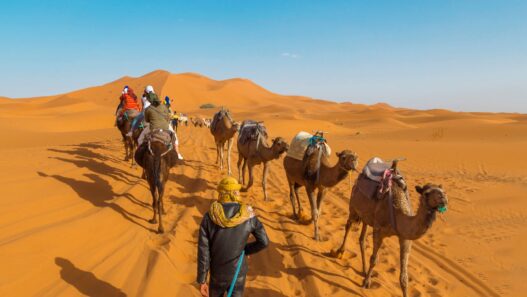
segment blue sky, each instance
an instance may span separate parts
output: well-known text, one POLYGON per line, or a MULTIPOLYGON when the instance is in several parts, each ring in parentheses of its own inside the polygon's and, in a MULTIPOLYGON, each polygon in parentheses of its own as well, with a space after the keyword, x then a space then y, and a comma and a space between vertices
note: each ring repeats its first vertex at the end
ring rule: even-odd
POLYGON ((108 82, 124 75, 139 76, 156 69, 163 69, 173 72, 196 72, 218 79, 244 76, 272 91, 285 94, 303 95, 325 99, 366 103, 385 102, 398 106, 417 108, 442 108, 471 111, 513 111, 527 113, 527 1, 511 0, 487 0, 343 1, 199 1, 49 1, 3 1, 0 5, 0 40, 0 96, 21 97, 55 94, 108 82))

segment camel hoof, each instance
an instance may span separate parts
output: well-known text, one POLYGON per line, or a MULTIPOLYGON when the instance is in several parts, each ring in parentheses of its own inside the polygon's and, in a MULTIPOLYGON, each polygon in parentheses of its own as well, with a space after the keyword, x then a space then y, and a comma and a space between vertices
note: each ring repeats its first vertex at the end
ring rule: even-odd
POLYGON ((153 224, 157 223, 157 219, 150 219, 148 222, 152 224, 153 224))
POLYGON ((334 250, 334 249, 330 251, 329 256, 333 258, 342 259, 343 253, 344 252, 339 249, 340 250, 334 250))
POLYGON ((363 288, 370 289, 371 285, 371 280, 369 279, 365 279, 362 286, 363 288))
POLYGON ((164 228, 163 227, 159 227, 157 233, 159 234, 163 234, 164 232, 164 228))
POLYGON ((247 192, 248 190, 248 188, 244 187, 243 186, 240 190, 240 192, 247 192))

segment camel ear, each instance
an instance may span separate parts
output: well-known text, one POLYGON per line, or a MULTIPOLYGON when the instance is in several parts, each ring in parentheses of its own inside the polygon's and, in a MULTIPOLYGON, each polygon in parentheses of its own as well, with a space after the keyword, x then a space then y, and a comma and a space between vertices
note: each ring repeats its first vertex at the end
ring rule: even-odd
POLYGON ((277 138, 273 138, 271 141, 274 143, 276 139, 277 138))
POLYGON ((342 152, 336 152, 336 156, 340 158, 340 157, 342 154, 342 152))
POLYGON ((437 186, 441 189, 443 189, 442 186, 442 184, 440 184, 437 186))
POLYGON ((423 188, 420 186, 415 186, 416 191, 420 194, 424 193, 423 192, 423 188))

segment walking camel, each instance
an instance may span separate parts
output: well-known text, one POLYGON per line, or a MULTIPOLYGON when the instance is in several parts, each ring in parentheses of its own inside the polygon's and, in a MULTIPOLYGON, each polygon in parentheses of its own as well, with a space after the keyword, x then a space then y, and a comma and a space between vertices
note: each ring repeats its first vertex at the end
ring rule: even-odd
POLYGON ((139 115, 138 111, 131 109, 124 112, 120 119, 117 120, 117 127, 120 131, 125 149, 125 156, 124 160, 127 161, 131 159, 131 165, 134 166, 134 155, 136 146, 136 142, 134 141, 133 136, 128 133, 131 131, 132 122, 135 117, 139 115))
POLYGON ((404 297, 408 296, 407 291, 408 278, 407 271, 408 262, 412 241, 420 238, 430 229, 436 218, 436 213, 446 211, 448 200, 442 186, 429 183, 423 186, 415 186, 416 191, 420 194, 420 203, 416 214, 413 213, 405 180, 397 170, 397 160, 391 166, 385 163, 374 161, 369 161, 364 171, 359 176, 352 190, 349 207, 349 217, 346 224, 343 242, 339 249, 330 253, 334 256, 340 258, 344 253, 346 241, 353 223, 362 223, 362 228, 359 239, 364 277, 363 287, 370 288, 373 270, 378 260, 378 252, 382 245, 384 238, 396 235, 399 239, 400 249, 400 286, 404 297), (366 274, 364 243, 368 225, 373 227, 373 252, 370 258, 370 267, 366 274))
POLYGON ((358 164, 358 158, 357 154, 349 150, 345 150, 336 154, 338 158, 338 162, 333 166, 331 166, 324 152, 326 148, 325 141, 319 141, 308 146, 302 161, 286 156, 283 163, 290 189, 290 198, 293 210, 293 216, 297 219, 303 219, 303 212, 298 193, 298 189, 304 185, 310 202, 312 218, 314 226, 314 239, 318 241, 320 240, 318 224, 318 220, 321 213, 321 205, 328 188, 333 187, 350 175, 350 171, 355 171, 358 164), (295 197, 298 208, 298 213, 295 206, 295 197), (315 198, 315 191, 318 192, 315 198))
POLYGON ((245 175, 246 169, 248 166, 249 176, 248 184, 240 190, 246 192, 252 187, 254 179, 253 170, 254 166, 258 165, 263 163, 263 170, 262 185, 264 196, 264 200, 268 202, 268 198, 266 188, 266 182, 269 169, 269 162, 278 158, 288 149, 288 145, 283 138, 279 137, 272 140, 272 144, 270 147, 267 143, 268 136, 265 127, 262 122, 256 122, 248 120, 243 122, 241 126, 237 144, 239 155, 238 164, 239 180, 242 185, 245 185, 245 175))
POLYGON ((217 154, 216 165, 217 163, 222 171, 225 162, 224 157, 225 144, 227 144, 227 161, 228 175, 232 175, 230 157, 233 143, 233 139, 235 135, 239 128, 239 124, 233 121, 228 110, 223 108, 215 114, 212 122, 210 130, 215 139, 217 154))
POLYGON ((178 162, 177 154, 172 146, 173 142, 172 137, 164 131, 151 133, 140 147, 135 156, 137 163, 144 168, 144 172, 152 197, 153 217, 148 221, 153 224, 159 223, 157 233, 164 233, 164 229, 161 215, 165 214, 163 199, 165 185, 168 179, 170 168, 178 162))

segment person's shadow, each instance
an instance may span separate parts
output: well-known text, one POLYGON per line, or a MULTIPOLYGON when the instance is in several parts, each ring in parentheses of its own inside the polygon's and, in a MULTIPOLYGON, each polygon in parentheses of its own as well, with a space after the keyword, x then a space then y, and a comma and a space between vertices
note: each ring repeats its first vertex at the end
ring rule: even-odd
POLYGON ((91 272, 81 270, 68 260, 60 257, 55 257, 55 263, 61 268, 60 275, 63 280, 76 288, 81 293, 88 296, 112 297, 116 296, 121 297, 126 297, 127 295, 119 289, 110 284, 99 279, 91 272))

